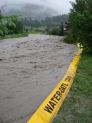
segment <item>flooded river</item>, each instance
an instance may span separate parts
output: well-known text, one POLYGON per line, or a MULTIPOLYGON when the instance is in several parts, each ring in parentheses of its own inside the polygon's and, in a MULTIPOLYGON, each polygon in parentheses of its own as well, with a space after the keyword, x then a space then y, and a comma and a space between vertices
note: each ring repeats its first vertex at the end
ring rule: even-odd
POLYGON ((74 45, 71 45, 63 43, 63 37, 54 36, 42 35, 28 35, 30 36, 24 38, 10 39, 6 39, 2 41, 0 41, 0 123, 26 123, 26 122, 31 115, 35 112, 37 108, 53 89, 57 84, 63 77, 74 55, 76 48, 74 45))

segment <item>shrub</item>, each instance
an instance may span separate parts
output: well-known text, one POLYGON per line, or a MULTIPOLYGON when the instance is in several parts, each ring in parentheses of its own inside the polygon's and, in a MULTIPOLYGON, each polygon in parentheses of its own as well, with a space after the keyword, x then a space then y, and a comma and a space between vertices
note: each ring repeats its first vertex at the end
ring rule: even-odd
POLYGON ((63 25, 59 26, 61 27, 53 27, 49 32, 50 35, 53 35, 64 36, 64 32, 63 25))
POLYGON ((75 44, 77 42, 72 34, 68 34, 64 39, 65 42, 71 44, 75 44))
POLYGON ((74 38, 74 41, 79 43, 83 46, 84 50, 84 52, 87 52, 92 54, 92 0, 76 0, 76 3, 72 3, 73 8, 70 14, 70 18, 71 26, 72 33, 70 37, 68 37, 66 38, 70 40, 68 41, 71 41, 72 44, 72 34, 74 38))
POLYGON ((52 28, 49 32, 50 35, 59 35, 59 28, 57 27, 53 27, 55 28, 52 28))

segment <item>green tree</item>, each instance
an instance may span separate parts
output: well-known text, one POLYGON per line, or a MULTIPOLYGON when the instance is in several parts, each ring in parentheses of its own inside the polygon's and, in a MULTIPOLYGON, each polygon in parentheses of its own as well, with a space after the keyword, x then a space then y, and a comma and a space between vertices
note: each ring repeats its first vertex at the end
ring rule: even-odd
POLYGON ((13 30, 13 31, 15 34, 22 33, 24 28, 23 27, 23 22, 21 18, 18 17, 20 16, 13 16, 11 17, 10 26, 11 28, 9 29, 13 30))
POLYGON ((5 27, 2 20, 5 18, 2 16, 2 13, 0 9, 0 37, 4 37, 7 33, 8 35, 8 30, 6 26, 5 27))
POLYGON ((16 24, 13 22, 11 18, 7 20, 6 26, 8 29, 8 34, 11 34, 15 33, 16 24))
POLYGON ((84 49, 85 52, 90 52, 92 55, 92 0, 76 0, 76 2, 74 3, 72 3, 73 9, 71 11, 70 16, 71 28, 72 32, 71 30, 71 35, 73 35, 75 41, 76 41, 82 45, 84 49))

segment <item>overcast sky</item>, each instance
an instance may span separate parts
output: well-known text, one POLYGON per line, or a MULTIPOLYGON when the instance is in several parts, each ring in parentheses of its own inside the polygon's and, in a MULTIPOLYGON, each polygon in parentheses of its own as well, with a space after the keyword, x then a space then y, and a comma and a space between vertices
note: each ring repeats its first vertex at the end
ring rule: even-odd
POLYGON ((15 3, 13 4, 20 3, 34 3, 47 6, 57 11, 62 14, 63 13, 68 13, 70 8, 71 8, 71 6, 70 1, 73 1, 74 3, 75 0, 0 0, 0 7, 5 4, 10 4, 15 3))

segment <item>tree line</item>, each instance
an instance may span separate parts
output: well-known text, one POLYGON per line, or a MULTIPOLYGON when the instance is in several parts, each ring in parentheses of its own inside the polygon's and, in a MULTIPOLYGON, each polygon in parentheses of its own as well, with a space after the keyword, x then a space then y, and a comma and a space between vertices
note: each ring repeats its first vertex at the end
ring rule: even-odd
POLYGON ((31 17, 27 18, 23 18, 23 24, 26 26, 31 26, 36 27, 45 26, 49 28, 54 26, 58 26, 61 25, 61 21, 62 23, 66 23, 64 22, 68 20, 68 15, 66 14, 63 15, 54 16, 50 17, 46 17, 45 19, 41 20, 33 20, 31 17))
POLYGON ((39 29, 40 27, 44 29, 41 29, 45 31, 42 31, 48 33, 46 34, 55 35, 62 35, 64 34, 64 30, 63 30, 65 25, 65 21, 69 20, 68 19, 68 15, 61 15, 49 17, 47 17, 43 20, 34 20, 30 17, 28 18, 24 17, 26 18, 22 18, 22 16, 3 16, 0 10, 0 37, 3 37, 7 35, 18 34, 25 32, 27 33, 30 32, 30 34, 35 27, 39 32, 39 29))
POLYGON ((23 24, 21 18, 20 18, 17 16, 3 16, 0 10, 0 37, 4 37, 6 35, 15 34, 22 33, 24 31, 23 24))

